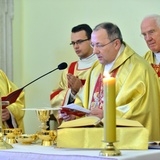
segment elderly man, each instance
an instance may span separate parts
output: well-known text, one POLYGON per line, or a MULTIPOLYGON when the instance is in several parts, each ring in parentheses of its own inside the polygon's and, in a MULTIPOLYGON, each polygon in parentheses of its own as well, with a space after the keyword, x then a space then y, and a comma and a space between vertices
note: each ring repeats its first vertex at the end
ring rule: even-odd
POLYGON ((156 15, 156 14, 154 15, 150 15, 146 17, 142 20, 141 27, 141 34, 142 34, 147 45, 150 50, 146 53, 144 57, 152 66, 155 70, 159 77, 160 77, 160 15, 156 15))
MULTIPOLYGON (((124 42, 121 33, 120 29, 114 24, 109 22, 107 23, 102 23, 96 26, 93 30, 91 38, 91 45, 93 48, 93 53, 97 55, 99 62, 95 63, 93 67, 91 68, 89 76, 83 88, 79 92, 75 101, 75 103, 83 107, 91 110, 91 114, 100 118, 103 118, 103 98, 104 100, 103 93, 102 80, 104 72, 108 72, 111 76, 116 78, 116 113, 117 117, 120 117, 133 120, 139 121, 142 125, 148 129, 149 133, 149 140, 160 140, 160 110, 159 112, 160 104, 160 89, 158 83, 158 77, 157 75, 147 61, 146 61, 140 56, 124 42)), ((72 120, 76 118, 72 116, 68 115, 67 120, 72 120)), ((65 117, 62 118, 66 121, 65 117)))

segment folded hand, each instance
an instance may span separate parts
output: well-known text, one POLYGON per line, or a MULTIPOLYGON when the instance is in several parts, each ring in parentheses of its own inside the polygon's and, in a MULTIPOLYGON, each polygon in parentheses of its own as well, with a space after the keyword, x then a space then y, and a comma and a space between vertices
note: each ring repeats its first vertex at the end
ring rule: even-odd
POLYGON ((76 94, 79 90, 82 85, 83 87, 83 85, 80 79, 77 77, 71 74, 67 74, 68 83, 70 88, 71 88, 71 91, 73 95, 77 95, 76 94))

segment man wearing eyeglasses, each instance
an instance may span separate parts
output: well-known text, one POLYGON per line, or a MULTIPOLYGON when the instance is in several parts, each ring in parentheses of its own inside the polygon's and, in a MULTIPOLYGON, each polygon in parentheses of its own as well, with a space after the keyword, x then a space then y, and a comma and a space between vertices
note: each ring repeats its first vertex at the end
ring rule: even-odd
POLYGON ((160 15, 156 15, 156 14, 154 15, 150 15, 146 17, 142 20, 141 27, 141 34, 142 34, 147 45, 150 50, 144 56, 144 57, 151 65, 154 69, 160 78, 160 15))
MULTIPOLYGON (((67 69, 63 71, 59 84, 58 88, 53 90, 50 96, 50 99, 52 107, 57 107, 69 104, 74 102, 75 96, 78 92, 80 88, 84 85, 87 75, 88 77, 89 70, 95 61, 97 61, 97 58, 95 54, 93 54, 93 50, 91 46, 90 47, 91 39, 90 41, 91 37, 92 30, 90 26, 86 24, 81 24, 72 28, 71 33, 71 41, 70 45, 74 47, 73 48, 75 52, 79 58, 79 60, 71 63, 67 69)), ((54 111, 54 115, 59 122, 59 116, 58 112, 54 111)), ((63 116, 67 118, 68 116, 69 115, 63 114, 63 116)))
MULTIPOLYGON (((92 111, 90 114, 85 116, 96 116, 102 119, 103 117, 103 100, 104 100, 102 80, 106 72, 111 76, 116 78, 116 116, 119 117, 138 121, 145 127, 149 130, 149 140, 160 140, 160 110, 159 112, 160 104, 160 89, 158 83, 158 77, 157 75, 147 61, 146 61, 140 56, 124 42, 121 33, 120 29, 113 23, 108 22, 106 23, 102 23, 96 26, 93 30, 91 37, 91 45, 93 48, 93 53, 97 55, 99 61, 94 64, 90 71, 89 76, 86 80, 84 87, 78 93, 74 103, 92 111)), ((69 120, 73 120, 73 115, 68 118, 69 120)))

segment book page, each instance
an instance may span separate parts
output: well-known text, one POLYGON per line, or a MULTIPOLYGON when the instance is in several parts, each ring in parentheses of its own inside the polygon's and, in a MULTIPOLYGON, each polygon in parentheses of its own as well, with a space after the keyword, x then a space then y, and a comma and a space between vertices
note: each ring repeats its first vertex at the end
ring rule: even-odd
MULTIPOLYGON (((143 125, 139 122, 135 120, 133 120, 122 118, 116 118, 116 126, 119 127, 143 127, 143 125)), ((104 119, 102 119, 102 122, 104 122, 104 119)))
POLYGON ((61 111, 62 113, 65 112, 68 114, 72 114, 77 116, 81 116, 79 117, 84 116, 85 116, 85 115, 90 113, 90 110, 84 108, 80 106, 73 103, 65 106, 63 106, 61 107, 61 111))
POLYGON ((62 123, 58 128, 63 128, 78 127, 93 126, 95 126, 99 124, 100 124, 101 121, 98 117, 94 116, 87 116, 89 117, 84 117, 77 119, 69 121, 63 122, 62 123))
MULTIPOLYGON (((102 120, 95 116, 86 116, 88 117, 84 117, 77 119, 69 121, 63 122, 62 123, 58 128, 66 128, 79 127, 94 126, 98 126, 98 124, 101 125, 103 124, 103 120, 105 119, 102 119, 102 120)), ((119 127, 143 127, 142 124, 137 121, 133 120, 126 119, 122 118, 116 118, 116 126, 119 127)))
POLYGON ((123 118, 116 118, 116 126, 122 126, 126 127, 124 126, 129 127, 143 127, 143 125, 137 121, 123 118))

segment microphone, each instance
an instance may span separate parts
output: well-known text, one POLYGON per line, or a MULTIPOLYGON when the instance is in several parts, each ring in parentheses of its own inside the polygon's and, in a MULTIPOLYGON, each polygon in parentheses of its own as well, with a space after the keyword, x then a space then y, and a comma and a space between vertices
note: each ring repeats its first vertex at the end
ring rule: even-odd
MULTIPOLYGON (((62 62, 62 63, 58 65, 58 67, 54 69, 39 77, 27 84, 21 88, 12 92, 8 95, 4 97, 2 97, 2 101, 9 101, 9 104, 14 103, 24 88, 28 86, 36 81, 41 78, 45 76, 58 69, 61 70, 66 69, 68 65, 67 64, 66 62, 62 62)), ((7 106, 2 107, 4 108, 7 106)))
POLYGON ((68 63, 64 62, 60 64, 59 64, 57 68, 54 69, 39 77, 29 83, 22 87, 23 89, 34 82, 43 77, 58 69, 61 70, 66 69, 68 65, 66 64, 68 63))
POLYGON ((58 65, 58 69, 61 70, 66 69, 68 65, 66 64, 68 63, 64 62, 58 65))

